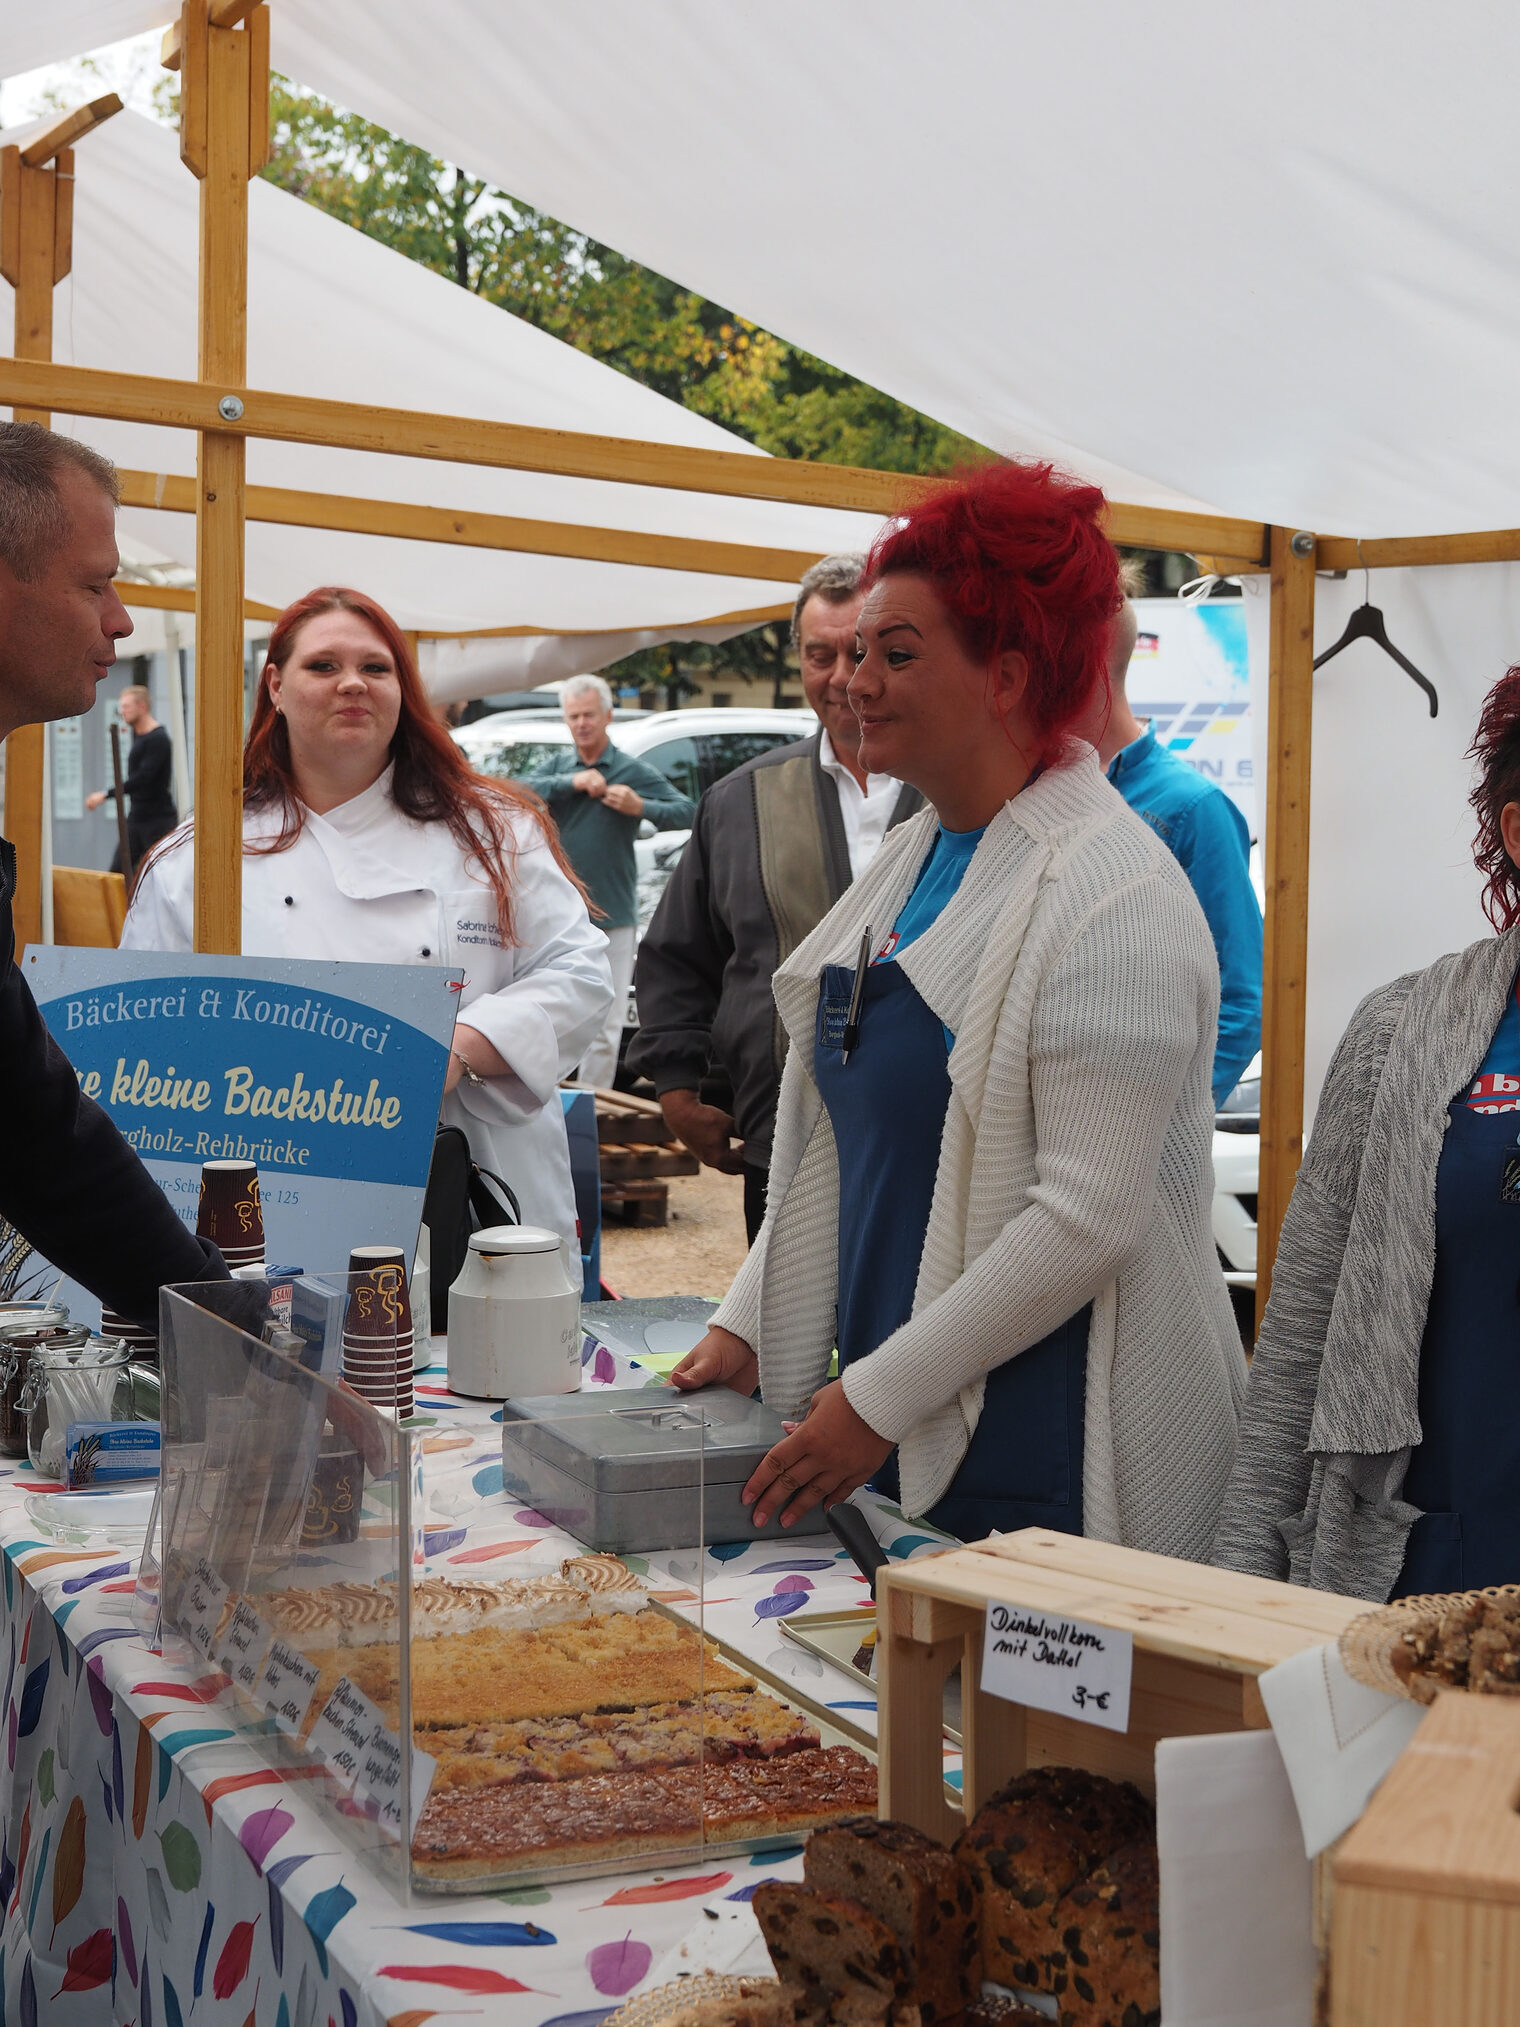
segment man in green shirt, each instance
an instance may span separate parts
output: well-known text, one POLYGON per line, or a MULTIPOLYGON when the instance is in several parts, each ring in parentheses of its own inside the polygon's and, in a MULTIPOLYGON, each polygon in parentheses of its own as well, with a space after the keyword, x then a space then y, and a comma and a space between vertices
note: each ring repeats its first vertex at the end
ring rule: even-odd
POLYGON ((613 712, 612 692, 603 678, 587 674, 570 680, 561 691, 563 713, 575 746, 523 783, 547 803, 556 821, 568 858, 589 892, 593 920, 607 935, 615 996, 604 1030, 587 1051, 581 1065, 581 1081, 602 1088, 612 1087, 635 957, 637 914, 635 842, 640 822, 647 816, 658 830, 685 829, 694 821, 695 805, 650 764, 621 752, 608 738, 613 712))

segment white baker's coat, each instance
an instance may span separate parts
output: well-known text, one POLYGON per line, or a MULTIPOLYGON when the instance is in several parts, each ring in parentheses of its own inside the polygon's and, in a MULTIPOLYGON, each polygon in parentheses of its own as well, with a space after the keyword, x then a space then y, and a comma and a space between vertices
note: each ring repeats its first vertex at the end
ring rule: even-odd
MULTIPOLYGON (((503 1176, 520 1200, 523 1219, 575 1238, 576 1222, 567 1139, 558 1086, 600 1031, 613 996, 606 937, 590 922, 584 901, 556 864, 537 819, 528 810, 511 814, 517 846, 513 880, 515 945, 502 947, 491 888, 470 868, 445 823, 416 823, 394 807, 390 769, 368 791, 320 817, 307 810, 295 845, 280 853, 249 853, 247 843, 279 832, 279 815, 267 812, 244 817, 243 954, 264 957, 313 957, 387 964, 459 965, 465 973, 459 1016, 486 1036, 513 1071, 481 1088, 463 1080, 443 1101, 441 1119, 466 1131, 475 1161, 503 1176)), ((193 936, 193 823, 187 823, 155 855, 137 886, 120 941, 122 948, 189 951, 193 936)))

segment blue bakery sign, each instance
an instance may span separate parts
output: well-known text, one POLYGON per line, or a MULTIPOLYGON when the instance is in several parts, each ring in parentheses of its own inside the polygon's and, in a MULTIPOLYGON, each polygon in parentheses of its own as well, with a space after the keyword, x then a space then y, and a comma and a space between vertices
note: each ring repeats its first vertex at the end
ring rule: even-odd
POLYGON ((353 1244, 393 1241, 412 1251, 420 1216, 457 1004, 459 970, 32 946, 23 969, 56 1041, 72 1062, 84 1092, 105 1107, 188 1224, 196 1221, 201 1163, 216 1158, 250 1159, 259 1166, 269 1260, 319 1271, 342 1269, 353 1244))

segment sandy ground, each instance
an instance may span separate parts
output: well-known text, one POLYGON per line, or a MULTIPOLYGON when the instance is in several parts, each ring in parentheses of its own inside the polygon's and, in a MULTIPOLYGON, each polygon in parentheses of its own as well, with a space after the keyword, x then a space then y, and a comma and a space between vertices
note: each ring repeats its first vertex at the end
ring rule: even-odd
POLYGON ((681 1295, 722 1298, 746 1253, 742 1179, 704 1167, 697 1176, 671 1178, 669 1223, 664 1227, 625 1227, 615 1219, 603 1224, 601 1261, 603 1278, 622 1297, 681 1295))

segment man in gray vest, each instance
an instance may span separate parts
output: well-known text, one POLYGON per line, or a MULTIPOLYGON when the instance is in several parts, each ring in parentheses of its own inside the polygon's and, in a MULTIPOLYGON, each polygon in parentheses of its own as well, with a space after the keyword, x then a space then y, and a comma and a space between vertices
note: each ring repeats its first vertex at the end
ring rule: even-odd
POLYGON ((634 980, 640 1023, 629 1049, 629 1066, 652 1080, 670 1129, 707 1165, 744 1176, 746 1225, 752 1241, 763 1219, 774 1115, 785 1044, 771 992, 771 976, 866 866, 888 830, 922 806, 917 791, 864 770, 859 759, 859 727, 845 692, 853 667, 863 556, 826 557, 801 580, 791 625, 805 696, 821 724, 816 736, 784 745, 724 777, 701 797, 692 834, 638 951, 634 980))

